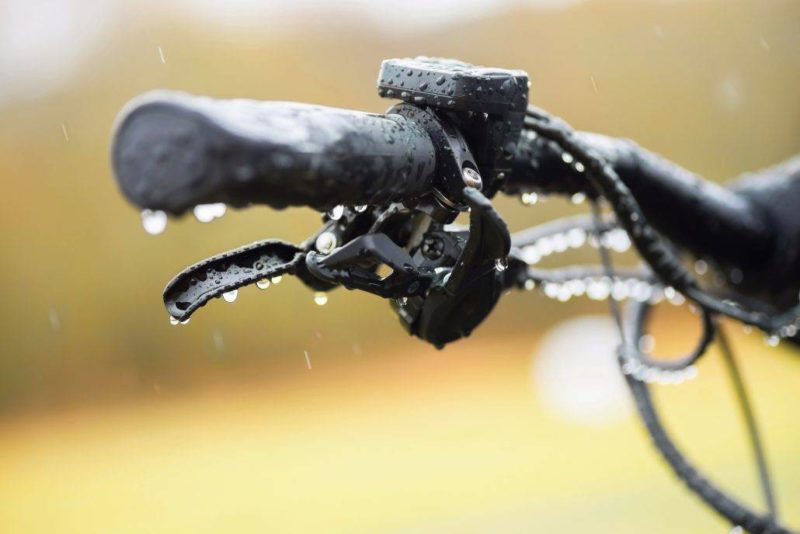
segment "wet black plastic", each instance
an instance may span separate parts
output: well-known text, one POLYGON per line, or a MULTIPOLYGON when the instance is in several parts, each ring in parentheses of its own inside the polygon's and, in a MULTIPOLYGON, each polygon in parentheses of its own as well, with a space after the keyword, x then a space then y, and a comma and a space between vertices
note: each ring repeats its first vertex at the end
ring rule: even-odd
POLYGON ((481 67, 451 59, 418 57, 402 59, 390 59, 382 62, 378 83, 379 93, 383 97, 398 98, 410 104, 431 106, 441 110, 468 111, 495 114, 505 114, 513 111, 524 112, 528 102, 528 74, 523 71, 481 67))
MULTIPOLYGON (((645 215, 655 228, 680 247, 700 257, 747 271, 758 271, 767 267, 771 259, 775 244, 775 228, 771 226, 764 212, 749 197, 705 180, 690 172, 638 146, 629 140, 612 138, 592 133, 578 133, 580 139, 602 155, 611 165, 632 192, 645 215)), ((530 191, 567 194, 578 192, 592 192, 586 179, 555 144, 527 132, 521 138, 516 151, 513 171, 503 187, 506 194, 518 194, 530 191)))
POLYGON ((112 151, 113 166, 120 189, 130 201, 140 207, 180 214, 198 204, 222 202, 239 207, 251 204, 266 204, 275 208, 290 206, 308 206, 323 211, 338 205, 384 204, 390 201, 410 199, 430 191, 434 177, 435 163, 434 147, 427 133, 413 123, 398 115, 378 115, 304 104, 242 100, 217 100, 174 92, 157 91, 132 100, 118 120, 112 151))
POLYGON ((284 274, 293 274, 303 261, 306 252, 294 245, 278 240, 263 240, 209 258, 186 268, 169 282, 164 291, 164 302, 170 316, 180 321, 185 321, 199 308, 225 293, 255 282, 284 274))

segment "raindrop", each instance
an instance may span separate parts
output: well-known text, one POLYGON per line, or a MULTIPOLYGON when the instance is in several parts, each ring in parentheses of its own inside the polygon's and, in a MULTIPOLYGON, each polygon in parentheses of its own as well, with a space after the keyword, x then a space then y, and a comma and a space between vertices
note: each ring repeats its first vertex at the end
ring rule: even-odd
POLYGON ((176 326, 181 323, 180 322, 178 319, 172 316, 170 316, 169 319, 170 324, 173 326, 176 326))
POLYGON ((551 237, 551 243, 554 251, 559 253, 566 251, 569 247, 569 243, 565 234, 556 234, 551 237))
POLYGON ((354 207, 354 211, 358 213, 362 213, 367 209, 367 205, 358 205, 354 207))
POLYGON ((585 170, 585 166, 580 162, 575 162, 574 169, 579 173, 583 173, 585 170))
POLYGON ((573 228, 567 232, 566 237, 568 243, 570 247, 574 248, 578 248, 584 245, 586 241, 586 234, 584 230, 579 228, 573 228))
POLYGON ((629 297, 628 289, 627 285, 621 280, 614 281, 612 286, 611 295, 614 300, 621 301, 629 297))
POLYGON ((570 300, 573 296, 570 288, 567 284, 563 284, 565 285, 560 286, 558 290, 557 299, 561 302, 566 302, 570 300))
POLYGON ((586 199, 586 195, 581 192, 579 192, 572 195, 571 200, 572 204, 578 205, 583 203, 586 199))
POLYGON ((325 305, 328 301, 328 297, 326 293, 322 292, 316 292, 314 295, 314 300, 315 304, 321 306, 325 305))
POLYGON ((562 159, 564 163, 570 164, 574 161, 574 157, 569 153, 565 152, 563 152, 561 156, 562 159))
POLYGON ((605 280, 592 280, 588 285, 586 293, 588 297, 592 300, 602 300, 607 299, 609 295, 611 290, 609 282, 605 280))
POLYGON ((630 239, 625 231, 620 229, 609 232, 606 243, 609 247, 616 252, 625 252, 630 249, 631 243, 630 239))
POLYGON ((541 257, 549 256, 553 251, 553 246, 549 238, 543 237, 536 242, 535 245, 541 257))
POLYGON ((234 290, 227 292, 223 293, 223 299, 227 302, 231 303, 235 301, 237 299, 238 295, 238 289, 234 289, 234 290))
POLYGON ((328 212, 328 216, 331 220, 338 221, 343 216, 344 212, 344 206, 340 205, 337 205, 328 212))
POLYGON ((527 291, 531 291, 535 289, 536 285, 535 281, 531 279, 529 279, 524 282, 524 289, 527 291))
POLYGON ((224 339, 222 334, 219 330, 215 330, 212 334, 212 338, 214 345, 215 349, 218 353, 222 353, 224 349, 224 339))
POLYGON ((776 347, 779 345, 780 341, 780 337, 776 335, 772 335, 768 336, 765 341, 768 346, 772 347, 776 347))
POLYGON ((167 226, 167 216, 165 212, 160 210, 152 210, 146 209, 141 211, 141 217, 143 228, 148 234, 155 235, 161 234, 167 226))
POLYGON ((59 332, 61 328, 61 322, 58 313, 55 308, 50 308, 48 315, 50 325, 51 329, 55 332, 59 332))
POLYGON ((207 223, 217 218, 221 217, 226 213, 227 207, 224 203, 214 203, 210 204, 200 204, 194 207, 193 212, 196 219, 202 223, 207 223))
POLYGON ((502 272, 506 270, 508 266, 507 263, 506 259, 502 258, 498 258, 495 262, 495 268, 497 272, 502 272))
POLYGON ((700 259, 695 262, 694 267, 695 272, 700 275, 705 275, 708 270, 708 266, 707 264, 704 260, 700 259))
POLYGON ((638 343, 639 350, 645 353, 651 353, 655 347, 655 339, 651 334, 646 334, 641 336, 638 343))
POLYGON ((787 325, 782 327, 780 333, 781 337, 785 338, 789 337, 793 337, 798 333, 798 328, 794 325, 787 325))
POLYGON ((583 280, 575 279, 567 282, 568 287, 574 296, 581 296, 585 294, 586 290, 586 284, 583 280))
POLYGON ((550 298, 557 298, 560 290, 560 285, 556 283, 545 283, 543 289, 546 296, 550 298))
POLYGON ((534 205, 538 202, 539 198, 537 193, 530 192, 532 193, 523 193, 520 198, 521 202, 525 205, 534 205))
POLYGON ((260 280, 256 282, 256 285, 259 289, 264 290, 270 287, 270 280, 266 278, 260 280))
POLYGON ((281 282, 282 278, 281 274, 277 276, 271 278, 272 285, 273 284, 278 284, 281 282))
POLYGON ((537 264, 540 259, 540 256, 535 246, 525 247, 522 251, 522 260, 531 265, 537 264))

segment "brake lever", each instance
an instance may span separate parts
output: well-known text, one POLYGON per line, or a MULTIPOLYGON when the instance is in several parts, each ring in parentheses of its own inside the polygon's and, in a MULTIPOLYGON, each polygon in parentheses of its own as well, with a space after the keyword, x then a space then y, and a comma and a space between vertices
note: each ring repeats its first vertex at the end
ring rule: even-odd
POLYGON ((409 253, 391 240, 385 233, 370 233, 356 238, 327 256, 311 251, 305 257, 306 266, 311 274, 332 284, 339 284, 349 289, 357 289, 369 292, 385 298, 397 298, 413 296, 424 292, 433 280, 433 271, 416 265, 409 253), (394 271, 383 279, 373 269, 379 264, 385 264, 394 271))
POLYGON ((213 299, 246 285, 285 274, 295 274, 302 265, 307 251, 292 244, 278 240, 263 240, 214 256, 190 266, 174 277, 166 286, 163 297, 166 308, 171 317, 180 322, 186 322, 195 311, 213 299))

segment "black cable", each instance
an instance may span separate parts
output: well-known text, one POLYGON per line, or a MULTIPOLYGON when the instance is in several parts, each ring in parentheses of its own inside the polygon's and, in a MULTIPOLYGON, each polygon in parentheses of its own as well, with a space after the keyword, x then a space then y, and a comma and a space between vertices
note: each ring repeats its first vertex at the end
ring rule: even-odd
POLYGON ((617 217, 619 223, 629 234, 632 241, 643 258, 651 267, 656 275, 666 284, 672 286, 703 307, 758 327, 771 334, 780 331, 782 327, 794 324, 800 316, 800 305, 776 317, 770 317, 759 311, 744 309, 741 304, 718 298, 703 291, 691 273, 684 268, 680 260, 662 238, 646 220, 636 200, 629 189, 613 169, 595 150, 578 139, 569 125, 535 108, 529 108, 525 121, 525 127, 550 140, 555 142, 568 152, 585 167, 587 177, 609 202, 617 217))
MULTIPOLYGON (((624 374, 626 381, 630 388, 640 415, 656 447, 679 478, 696 494, 713 509, 730 521, 732 525, 740 526, 753 534, 790 534, 790 531, 777 524, 772 512, 767 516, 759 515, 729 496, 697 471, 675 445, 660 422, 650 397, 647 385, 631 374, 624 374)), ((618 328, 621 341, 619 356, 621 370, 627 358, 626 354, 638 350, 637 343, 642 334, 645 317, 645 313, 637 313, 634 317, 627 336, 618 303, 613 299, 608 299, 611 313, 618 328)), ((614 274, 611 258, 605 244, 600 241, 599 248, 601 260, 607 276, 613 279, 614 274)), ((600 221, 600 210, 597 202, 591 201, 592 214, 596 222, 600 221)), ((766 485, 768 502, 772 502, 771 485, 767 474, 766 485)), ((703 337, 699 354, 703 353, 709 342, 703 337)), ((640 306, 645 306, 645 303, 636 303, 633 307, 640 306)), ((760 474, 762 464, 758 463, 760 474)), ((760 452, 760 441, 756 439, 758 444, 760 452)))
POLYGON ((745 422, 752 448, 765 501, 769 514, 774 520, 778 520, 777 507, 763 444, 753 410, 752 405, 730 344, 722 326, 717 325, 719 347, 735 390, 740 409, 745 422))

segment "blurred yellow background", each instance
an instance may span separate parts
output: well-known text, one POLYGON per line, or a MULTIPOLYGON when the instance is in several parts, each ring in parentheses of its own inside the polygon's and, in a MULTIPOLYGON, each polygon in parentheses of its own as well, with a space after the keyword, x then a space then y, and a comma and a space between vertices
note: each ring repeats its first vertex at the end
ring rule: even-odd
MULTIPOLYGON (((165 282, 183 266, 214 253, 270 236, 299 242, 319 225, 319 215, 304 209, 238 211, 205 226, 187 216, 156 237, 144 234, 137 212, 118 195, 108 164, 111 125, 119 108, 134 95, 158 86, 217 96, 300 101, 378 112, 390 105, 376 96, 375 81, 381 59, 422 54, 453 57, 481 65, 527 69, 532 79, 531 100, 583 129, 628 137, 716 181, 771 164, 797 152, 800 116, 800 2, 755 0, 606 2, 551 0, 410 2, 237 1, 0 0, 0 176, 4 190, 0 220, 0 279, 6 282, 0 320, 0 527, 1 532, 694 532, 725 531, 725 526, 670 476, 630 411, 612 405, 615 417, 588 419, 569 411, 571 369, 542 364, 554 325, 570 317, 607 312, 604 305, 580 300, 562 305, 537 294, 508 295, 474 335, 439 352, 406 335, 384 301, 365 295, 336 290, 325 307, 315 306, 311 293, 289 278, 265 291, 243 290, 234 305, 214 301, 183 328, 170 327, 160 296, 165 282)), ((700 377, 686 386, 657 388, 657 395, 688 453, 742 498, 761 506, 748 450, 716 352, 700 366, 700 377)), ((764 429, 785 519, 800 525, 797 409, 800 368, 794 348, 769 349, 760 337, 730 324, 764 429)), ((685 350, 696 331, 690 314, 665 309, 655 327, 658 352, 685 350)), ((526 208, 513 198, 495 201, 514 230, 579 209, 557 200, 526 208)), ((582 323, 588 339, 608 333, 595 323, 582 323)), ((618 385, 598 390, 603 403, 618 394, 618 385)), ((566 349, 564 362, 587 348, 566 349)))

